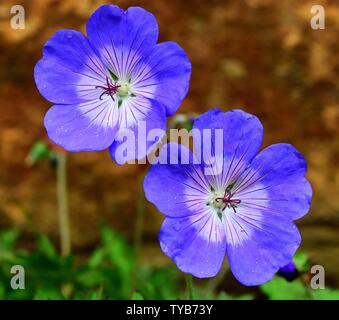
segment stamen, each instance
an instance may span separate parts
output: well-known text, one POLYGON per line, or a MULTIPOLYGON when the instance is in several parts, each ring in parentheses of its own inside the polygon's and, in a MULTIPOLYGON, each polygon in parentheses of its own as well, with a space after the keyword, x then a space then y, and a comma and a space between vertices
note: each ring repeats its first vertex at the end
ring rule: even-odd
POLYGON ((120 87, 120 85, 115 82, 116 83, 111 82, 113 81, 107 77, 106 78, 106 82, 107 86, 97 86, 94 88, 98 89, 105 90, 100 94, 99 99, 102 100, 104 95, 108 95, 113 99, 111 100, 115 101, 114 96, 117 92, 120 87))
POLYGON ((241 200, 239 199, 233 199, 231 198, 235 195, 231 192, 231 188, 229 187, 226 188, 226 189, 223 197, 218 197, 214 199, 215 203, 216 203, 217 207, 223 211, 227 208, 233 209, 234 213, 236 213, 236 209, 237 207, 241 202, 241 200))

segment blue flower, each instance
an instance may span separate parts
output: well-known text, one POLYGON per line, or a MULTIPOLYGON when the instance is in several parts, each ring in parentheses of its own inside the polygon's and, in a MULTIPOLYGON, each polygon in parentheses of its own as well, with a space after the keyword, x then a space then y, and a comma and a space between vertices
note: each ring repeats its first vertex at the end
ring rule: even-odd
POLYGON ((289 281, 289 282, 294 280, 299 276, 299 272, 294 262, 292 261, 291 260, 288 264, 279 269, 277 274, 282 277, 289 281))
MULTIPOLYGON (((200 145, 199 133, 210 129, 210 140, 212 147, 211 157, 199 164, 197 152, 193 153, 185 147, 175 144, 169 144, 162 149, 159 158, 161 163, 153 164, 144 181, 144 189, 147 199, 155 205, 166 216, 158 236, 163 252, 173 260, 179 269, 200 278, 215 276, 220 269, 226 254, 233 274, 244 285, 258 285, 270 280, 277 271, 291 261, 293 256, 300 244, 301 238, 294 221, 308 213, 312 192, 309 182, 305 179, 306 163, 301 154, 290 144, 281 143, 272 145, 257 153, 262 143, 263 128, 259 120, 254 116, 240 110, 235 110, 224 113, 217 109, 212 109, 195 120, 193 127, 193 135, 194 145, 200 145), (221 161, 215 161, 220 167, 215 169, 215 174, 206 173, 206 167, 210 167, 212 156, 217 160, 218 139, 214 139, 219 131, 223 132, 221 161), (176 165, 173 159, 174 150, 180 154, 176 165), (183 164, 183 154, 189 154, 189 161, 183 164), (167 161, 172 157, 172 163, 167 161)), ((205 138, 202 146, 207 147, 205 138)))
MULTIPOLYGON (((189 81, 191 73, 191 64, 182 48, 173 42, 158 43, 158 25, 153 15, 140 7, 132 7, 125 11, 116 6, 104 5, 96 10, 87 23, 87 37, 74 30, 62 30, 57 32, 48 40, 43 49, 43 57, 35 66, 34 75, 37 86, 41 94, 54 104, 47 113, 44 122, 50 139, 70 152, 103 150, 109 148, 113 159, 115 151, 122 142, 118 138, 122 129, 130 129, 137 133, 138 123, 144 121, 146 125, 146 133, 154 128, 166 130, 166 117, 174 114, 188 91, 189 81)), ((146 147, 136 150, 134 159, 142 159, 153 144, 149 141, 146 147)))

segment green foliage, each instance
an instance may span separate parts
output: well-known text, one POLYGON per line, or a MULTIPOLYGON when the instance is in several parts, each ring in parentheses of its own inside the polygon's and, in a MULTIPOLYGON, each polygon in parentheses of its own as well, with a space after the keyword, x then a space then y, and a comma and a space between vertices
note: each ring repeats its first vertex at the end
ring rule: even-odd
POLYGON ((313 290, 311 293, 312 298, 316 300, 339 300, 339 290, 327 289, 321 289, 317 290, 313 290))
POLYGON ((121 236, 106 227, 101 232, 101 243, 89 257, 85 260, 73 256, 61 257, 50 240, 46 236, 38 235, 36 241, 36 249, 32 252, 16 249, 15 245, 19 237, 19 230, 11 230, 0 233, 0 299, 54 299, 58 300, 65 299, 97 300, 104 299, 175 299, 177 290, 177 271, 173 268, 160 269, 143 266, 136 272, 137 276, 134 284, 132 284, 132 275, 135 265, 135 258, 132 249, 121 236), (10 270, 15 263, 21 265, 25 268, 26 290, 13 290, 10 286, 11 275, 10 270))
POLYGON ((132 296, 131 300, 144 300, 143 296, 138 292, 134 292, 132 296))
POLYGON ((237 296, 230 295, 223 291, 221 292, 215 293, 208 290, 207 290, 196 288, 194 292, 194 296, 196 300, 253 300, 253 295, 249 294, 248 294, 237 296))
MULTIPOLYGON (((72 299, 88 300, 117 299, 145 300, 150 299, 186 299, 187 294, 183 285, 182 275, 174 266, 158 268, 147 264, 137 265, 133 249, 122 236, 107 227, 103 227, 101 233, 101 244, 86 258, 73 256, 61 257, 52 242, 45 235, 37 235, 35 250, 29 251, 15 248, 21 233, 16 229, 0 232, 0 299, 31 299, 42 300, 51 299, 55 300, 72 299), (26 288, 14 290, 9 286, 12 276, 10 272, 12 265, 22 265, 25 269, 26 288)), ((314 299, 339 300, 339 290, 326 289, 314 290, 304 284, 300 278, 288 283, 284 278, 276 277, 259 288, 270 299, 314 299)), ((249 294, 234 296, 224 292, 212 292, 204 286, 195 286, 194 291, 195 299, 218 300, 242 300, 255 299, 254 295, 249 294)), ((307 271, 309 267, 307 256, 299 253, 294 260, 300 270, 307 271)))
POLYGON ((339 290, 334 290, 329 288, 313 290, 311 287, 307 286, 299 279, 297 279, 291 282, 286 281, 284 278, 275 277, 271 281, 266 283, 261 286, 261 290, 266 294, 269 299, 274 300, 304 300, 308 299, 315 300, 339 300, 339 290))
MULTIPOLYGON (((310 286, 303 283, 301 277, 298 278, 291 282, 289 282, 283 278, 276 276, 270 281, 260 286, 261 291, 271 300, 305 300, 309 299, 314 300, 339 300, 339 290, 334 290, 329 288, 313 290, 310 286)), ((307 273, 310 269, 310 264, 307 255, 298 251, 293 258, 293 260, 299 273, 307 273)))
POLYGON ((179 274, 178 270, 174 267, 166 268, 157 268, 155 269, 150 266, 142 265, 139 269, 137 273, 137 287, 140 294, 146 299, 178 299, 178 278, 179 274))
POLYGON ((304 285, 303 285, 299 279, 294 280, 296 281, 288 282, 284 278, 276 277, 270 281, 262 285, 261 286, 261 290, 272 300, 284 300, 282 299, 291 300, 299 300, 308 299, 308 291, 304 285))
POLYGON ((29 153, 28 158, 28 162, 29 164, 33 164, 39 161, 50 158, 52 156, 53 152, 46 144, 40 141, 37 141, 32 147, 29 153))
POLYGON ((0 234, 0 259, 8 258, 12 256, 12 250, 13 250, 19 235, 19 231, 17 229, 13 229, 11 230, 5 231, 0 234))
POLYGON ((307 272, 310 268, 310 267, 307 255, 303 253, 297 252, 293 258, 293 260, 298 271, 301 272, 307 272))

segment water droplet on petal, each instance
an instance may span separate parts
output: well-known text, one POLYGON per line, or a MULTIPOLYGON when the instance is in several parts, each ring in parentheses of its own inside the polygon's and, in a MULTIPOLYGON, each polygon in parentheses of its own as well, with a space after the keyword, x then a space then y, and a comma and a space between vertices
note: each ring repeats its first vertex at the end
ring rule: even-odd
POLYGON ((175 231, 180 231, 181 228, 180 225, 175 225, 174 227, 175 231))

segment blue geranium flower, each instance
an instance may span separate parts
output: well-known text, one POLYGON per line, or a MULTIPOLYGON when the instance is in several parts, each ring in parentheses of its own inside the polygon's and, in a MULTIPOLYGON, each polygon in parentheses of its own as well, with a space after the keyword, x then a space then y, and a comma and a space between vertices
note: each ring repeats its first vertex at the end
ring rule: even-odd
MULTIPOLYGON (((137 132, 137 123, 143 120, 146 124, 146 133, 153 128, 166 130, 166 117, 174 114, 188 91, 191 69, 191 65, 183 49, 173 42, 165 42, 157 44, 158 36, 158 26, 154 16, 142 8, 132 7, 125 11, 116 6, 104 5, 95 11, 87 23, 87 37, 74 30, 62 30, 55 33, 44 46, 42 58, 35 67, 34 75, 37 86, 41 94, 55 105, 47 112, 44 120, 49 137, 68 151, 89 151, 110 149, 113 159, 115 150, 122 142, 117 139, 120 130, 127 128, 137 132)), ((147 148, 141 148, 135 152, 135 159, 143 158, 152 144, 148 143, 147 148)))
POLYGON ((294 262, 292 261, 291 260, 288 264, 279 269, 277 274, 282 277, 289 281, 289 282, 294 280, 299 276, 299 272, 294 262))
POLYGON ((309 182, 305 179, 306 163, 301 154, 291 145, 283 143, 271 145, 257 154, 262 142, 263 128, 259 120, 254 116, 239 110, 235 110, 224 113, 214 108, 196 119, 193 126, 193 139, 195 145, 200 144, 197 140, 199 132, 210 128, 212 138, 220 128, 223 133, 223 148, 221 164, 215 174, 206 174, 207 161, 197 164, 196 155, 183 146, 168 144, 160 153, 160 162, 152 166, 144 181, 144 188, 147 199, 155 205, 166 216, 159 235, 162 250, 175 262, 179 269, 200 278, 211 277, 218 274, 226 254, 234 276, 244 285, 258 285, 270 280, 277 271, 291 260, 301 241, 299 233, 293 221, 308 213, 312 192, 309 182), (190 153, 189 164, 183 164, 179 157, 177 164, 163 164, 162 158, 167 157, 177 148, 179 155, 190 153))

